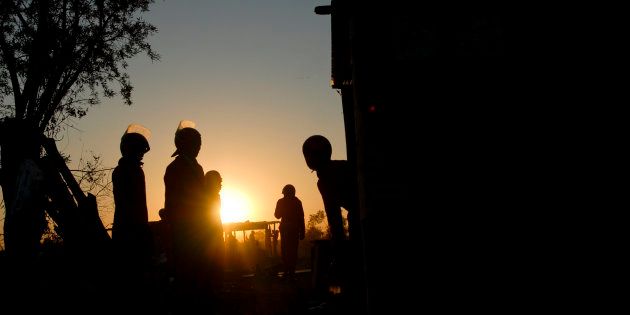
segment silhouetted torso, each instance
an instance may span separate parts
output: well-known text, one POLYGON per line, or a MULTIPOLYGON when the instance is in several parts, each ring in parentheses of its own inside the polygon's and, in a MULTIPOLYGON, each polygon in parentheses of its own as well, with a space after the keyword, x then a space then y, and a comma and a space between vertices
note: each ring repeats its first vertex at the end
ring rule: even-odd
POLYGON ((207 206, 208 204, 208 209, 207 213, 210 220, 210 226, 212 233, 212 237, 215 239, 221 239, 222 241, 223 229, 221 215, 221 201, 220 194, 217 192, 208 194, 207 206))
POLYGON ((350 233, 350 238, 359 237, 353 230, 358 230, 358 223, 359 216, 357 212, 357 185, 349 163, 343 160, 332 160, 318 170, 317 171, 318 180, 317 185, 323 200, 327 217, 333 240, 340 240, 345 239, 342 216, 341 215, 341 206, 348 211, 348 217, 350 233))
POLYGON ((204 205, 205 198, 204 193, 204 175, 202 167, 197 163, 196 159, 180 154, 169 164, 164 175, 165 189, 165 210, 171 222, 173 237, 173 265, 175 277, 175 290, 179 307, 196 307, 208 283, 207 251, 209 238, 207 218, 203 220, 206 207, 204 205))
POLYGON ((148 213, 146 203, 145 178, 140 159, 129 156, 122 156, 112 174, 112 179, 115 208, 112 236, 116 260, 116 274, 114 291, 116 307, 123 307, 129 311, 142 305, 141 301, 150 294, 144 276, 149 269, 151 256, 153 252, 153 240, 151 231, 148 224, 148 213))
POLYGON ((294 273, 297 261, 297 251, 300 237, 303 237, 305 231, 304 214, 302 203, 296 196, 286 195, 277 201, 277 203, 274 214, 276 218, 281 219, 280 227, 281 239, 281 247, 282 257, 285 269, 285 275, 289 276, 294 273))
POLYGON ((208 233, 209 240, 208 242, 209 250, 208 263, 210 271, 210 278, 211 284, 215 290, 220 288, 222 284, 222 275, 225 265, 225 244, 223 238, 223 230, 222 221, 220 216, 221 202, 219 191, 210 191, 207 196, 207 214, 209 218, 208 233))
POLYGON ((189 158, 184 155, 178 155, 175 160, 171 162, 167 168, 164 176, 165 190, 165 208, 169 216, 175 222, 183 220, 192 220, 203 214, 203 207, 202 203, 204 199, 203 192, 204 183, 203 178, 204 175, 202 166, 197 163, 196 159, 189 158))
POLYGON ((115 204, 115 209, 112 238, 116 247, 123 252, 127 258, 131 258, 135 257, 139 259, 148 258, 152 244, 150 231, 148 225, 148 213, 146 203, 145 177, 139 160, 124 157, 119 160, 118 166, 114 170, 112 174, 113 191, 115 204))
POLYGON ((288 196, 278 200, 275 210, 275 218, 281 219, 280 228, 281 232, 284 230, 295 230, 297 233, 299 230, 304 231, 304 216, 303 207, 301 202, 298 197, 292 196, 288 196))

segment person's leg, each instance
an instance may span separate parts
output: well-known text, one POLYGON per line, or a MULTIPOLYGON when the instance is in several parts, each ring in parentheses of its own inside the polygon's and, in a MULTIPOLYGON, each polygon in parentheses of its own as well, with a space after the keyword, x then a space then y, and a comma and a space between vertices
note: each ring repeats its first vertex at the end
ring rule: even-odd
POLYGON ((292 235, 288 236, 287 243, 287 268, 290 275, 291 276, 293 276, 295 272, 297 261, 298 236, 297 233, 293 233, 292 235))
POLYGON ((283 277, 287 277, 289 263, 289 259, 288 252, 289 254, 288 246, 288 242, 289 236, 288 238, 287 232, 281 232, 281 237, 280 241, 281 245, 281 255, 283 266, 283 277))

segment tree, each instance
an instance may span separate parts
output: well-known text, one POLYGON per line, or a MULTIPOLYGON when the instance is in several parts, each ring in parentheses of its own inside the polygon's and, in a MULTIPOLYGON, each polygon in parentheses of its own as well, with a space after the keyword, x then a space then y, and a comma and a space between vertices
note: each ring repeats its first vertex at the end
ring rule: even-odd
MULTIPOLYGON (((160 59, 146 40, 158 30, 141 17, 154 1, 150 0, 49 0, 15 1, 3 0, 0 4, 0 131, 0 182, 6 207, 4 240, 11 236, 7 234, 7 226, 12 224, 10 207, 16 196, 20 165, 29 158, 36 160, 40 157, 29 153, 41 151, 41 140, 44 135, 54 136, 68 126, 67 119, 84 117, 91 105, 99 104, 101 95, 110 98, 116 95, 112 85, 119 84, 118 92, 128 106, 132 104, 131 93, 133 88, 126 70, 129 59, 143 52, 152 60, 160 59), (16 142, 16 135, 20 135, 20 140, 16 142)), ((11 245, 5 244, 7 251, 11 245)))
POLYGON ((310 241, 313 240, 323 239, 329 236, 329 230, 326 221, 326 216, 324 210, 319 210, 314 214, 310 214, 307 223, 307 228, 305 234, 305 239, 310 241), (321 227, 322 223, 324 226, 323 228, 321 227))

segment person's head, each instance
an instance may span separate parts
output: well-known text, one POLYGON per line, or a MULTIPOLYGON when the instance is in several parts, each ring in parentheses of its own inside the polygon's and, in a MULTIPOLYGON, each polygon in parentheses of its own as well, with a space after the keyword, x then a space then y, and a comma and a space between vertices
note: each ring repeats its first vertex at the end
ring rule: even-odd
POLYGON ((325 164, 331 160, 332 147, 328 139, 323 136, 319 135, 314 135, 306 139, 302 147, 302 151, 307 165, 310 169, 316 171, 320 168, 325 164))
POLYGON ((125 133, 121 139, 120 146, 120 150, 123 157, 136 158, 140 160, 143 158, 144 154, 150 150, 150 147, 148 141, 142 134, 136 133, 125 133))
POLYGON ((187 127, 182 129, 178 129, 175 135, 175 145, 177 149, 171 156, 175 156, 180 154, 188 156, 194 158, 196 158, 200 150, 201 144, 201 135, 195 128, 187 127))
POLYGON ((294 186, 290 184, 288 184, 284 186, 282 190, 282 194, 283 194, 286 196, 295 196, 296 191, 294 186))
POLYGON ((222 187, 222 179, 219 172, 215 170, 212 170, 205 173, 205 183, 208 190, 211 191, 219 192, 222 187))
POLYGON ((144 154, 150 150, 150 147, 148 141, 151 134, 150 130, 145 127, 141 125, 136 123, 132 123, 127 128, 125 132, 121 138, 120 146, 120 150, 123 157, 131 158, 135 158, 139 160, 143 158, 144 154))

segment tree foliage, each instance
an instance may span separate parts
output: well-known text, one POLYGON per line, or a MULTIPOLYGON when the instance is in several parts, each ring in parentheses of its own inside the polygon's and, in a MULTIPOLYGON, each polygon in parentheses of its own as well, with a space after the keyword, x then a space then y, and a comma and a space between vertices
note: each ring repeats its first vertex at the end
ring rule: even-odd
MULTIPOLYGON (((3 190, 3 201, 12 199, 16 191, 13 184, 18 174, 16 170, 22 159, 21 142, 34 142, 25 138, 16 142, 10 139, 15 138, 14 122, 18 121, 37 133, 53 136, 70 125, 72 118, 80 118, 86 115, 90 106, 98 104, 102 96, 110 98, 119 94, 127 105, 132 105, 132 85, 127 71, 129 59, 144 52, 151 60, 159 60, 159 56, 152 48, 147 39, 158 30, 142 18, 154 0, 0 0, 0 125, 3 131, 0 135, 0 149, 1 155, 0 184, 3 190)), ((92 160, 81 160, 78 171, 80 187, 86 191, 96 192, 96 196, 106 198, 109 194, 108 169, 104 169, 98 156, 94 155, 92 160)))
POLYGON ((327 224, 325 212, 322 209, 313 214, 310 214, 307 222, 305 236, 305 240, 315 240, 327 238, 329 237, 329 229, 327 224))
MULTIPOLYGON (((315 214, 310 214, 306 226, 305 239, 310 240, 326 239, 331 239, 330 230, 328 224, 327 217, 324 210, 318 210, 315 214)), ((347 238, 349 235, 349 230, 347 216, 342 215, 344 231, 347 238)))
POLYGON ((113 85, 118 84, 118 92, 128 106, 132 103, 131 93, 133 89, 127 72, 128 60, 140 53, 145 53, 152 60, 158 60, 159 56, 147 41, 148 37, 158 31, 156 27, 144 20, 142 16, 153 2, 148 0, 34 0, 30 1, 2 0, 0 4, 0 80, 0 117, 14 117, 19 120, 25 120, 40 131, 54 134, 64 127, 63 123, 69 118, 80 118, 86 115, 89 107, 99 103, 101 96, 112 97, 116 95, 113 85))

